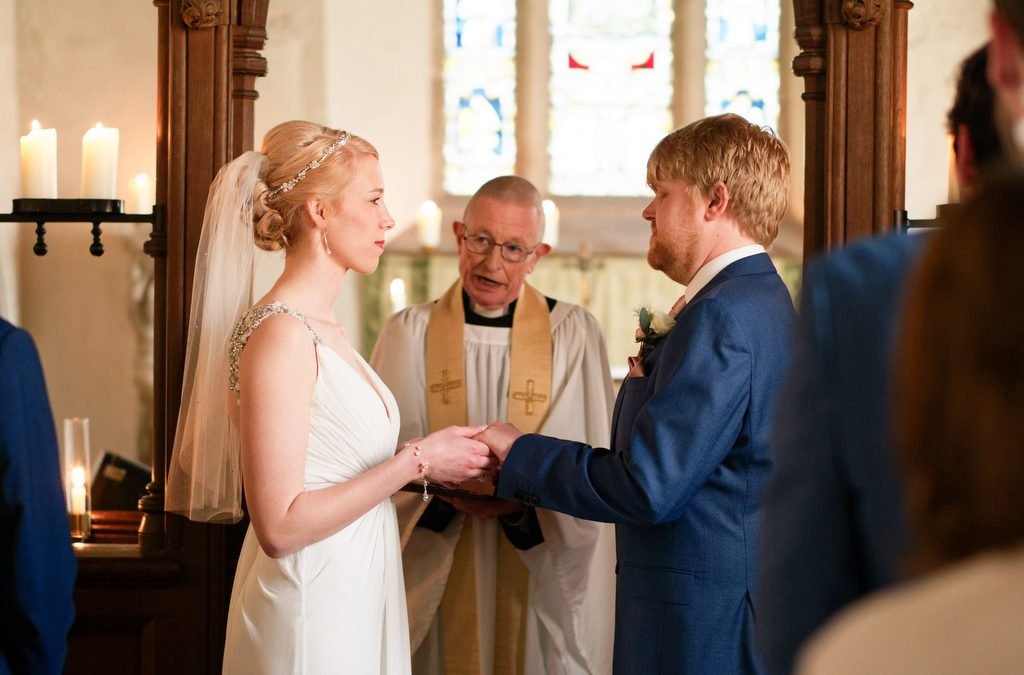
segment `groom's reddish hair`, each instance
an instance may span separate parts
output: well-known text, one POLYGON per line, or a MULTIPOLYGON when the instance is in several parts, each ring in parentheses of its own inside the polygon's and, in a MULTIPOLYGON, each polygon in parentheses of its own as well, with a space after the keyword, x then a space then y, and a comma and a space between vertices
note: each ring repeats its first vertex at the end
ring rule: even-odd
POLYGON ((725 114, 701 119, 671 133, 659 142, 651 154, 647 166, 647 183, 653 189, 657 183, 682 180, 695 192, 694 196, 708 197, 719 181, 728 187, 730 200, 728 211, 743 233, 768 248, 776 238, 781 221, 786 212, 790 185, 790 163, 785 145, 768 127, 762 128, 734 114, 725 114))

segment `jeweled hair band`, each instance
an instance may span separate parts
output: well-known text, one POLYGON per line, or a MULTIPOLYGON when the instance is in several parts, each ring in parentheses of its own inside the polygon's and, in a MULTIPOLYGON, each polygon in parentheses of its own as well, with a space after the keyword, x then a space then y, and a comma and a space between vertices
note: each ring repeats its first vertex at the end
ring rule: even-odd
POLYGON ((278 193, 283 192, 288 192, 294 188, 300 181, 302 181, 308 172, 319 167, 327 158, 341 147, 347 143, 349 135, 346 131, 341 131, 340 135, 337 140, 325 149, 317 159, 309 163, 302 169, 291 179, 283 183, 277 187, 269 191, 268 197, 272 197, 278 193))

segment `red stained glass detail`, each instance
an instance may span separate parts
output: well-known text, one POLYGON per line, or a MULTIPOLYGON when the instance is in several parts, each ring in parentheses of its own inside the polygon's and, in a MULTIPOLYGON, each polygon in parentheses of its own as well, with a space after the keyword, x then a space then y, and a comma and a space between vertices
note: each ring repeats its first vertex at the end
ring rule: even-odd
POLYGON ((568 67, 571 69, 579 69, 588 70, 589 66, 577 61, 571 53, 569 53, 568 58, 568 67))
POLYGON ((632 65, 632 70, 645 69, 654 69, 654 52, 652 51, 644 62, 637 64, 632 65))

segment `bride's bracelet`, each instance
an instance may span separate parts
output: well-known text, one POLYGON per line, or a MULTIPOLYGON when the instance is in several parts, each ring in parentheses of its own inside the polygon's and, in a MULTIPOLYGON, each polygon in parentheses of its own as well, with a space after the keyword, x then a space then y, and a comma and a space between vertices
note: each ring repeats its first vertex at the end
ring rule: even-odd
MULTIPOLYGON (((429 479, 428 481, 427 471, 430 465, 426 462, 420 462, 418 467, 423 486, 423 501, 428 501, 430 497, 428 491, 429 479)), ((413 454, 416 458, 420 458, 421 450, 419 446, 414 446, 413 454)))

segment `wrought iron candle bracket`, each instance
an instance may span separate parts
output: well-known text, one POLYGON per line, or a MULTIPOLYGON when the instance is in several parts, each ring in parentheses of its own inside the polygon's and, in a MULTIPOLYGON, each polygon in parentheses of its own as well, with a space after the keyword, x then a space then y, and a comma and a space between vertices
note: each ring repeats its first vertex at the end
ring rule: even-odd
POLYGON ((917 229, 930 229, 939 227, 941 223, 954 215, 961 206, 957 203, 952 203, 948 204, 939 204, 936 208, 936 217, 932 219, 909 219, 906 209, 896 209, 894 212, 894 228, 905 233, 917 229))
POLYGON ((94 256, 102 256, 104 252, 101 224, 113 222, 148 223, 152 225, 150 238, 143 247, 144 252, 154 258, 166 256, 165 208, 161 205, 154 205, 152 213, 123 213, 123 200, 111 199, 13 199, 13 212, 0 214, 0 222, 36 222, 36 239, 32 251, 38 256, 46 255, 48 248, 45 239, 47 223, 92 223, 92 241, 88 250, 94 256))

